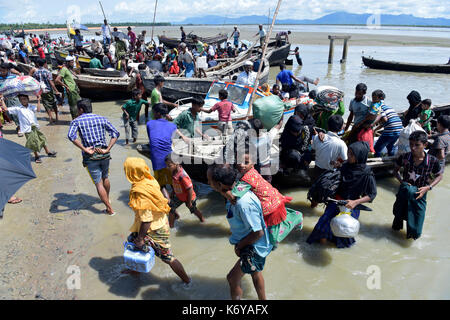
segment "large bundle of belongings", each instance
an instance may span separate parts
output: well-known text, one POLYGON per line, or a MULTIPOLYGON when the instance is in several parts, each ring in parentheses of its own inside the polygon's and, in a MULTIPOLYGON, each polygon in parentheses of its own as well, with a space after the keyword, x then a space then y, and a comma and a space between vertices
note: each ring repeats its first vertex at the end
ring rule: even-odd
POLYGON ((317 95, 315 99, 316 104, 315 108, 320 109, 326 111, 334 111, 338 109, 339 105, 342 100, 344 96, 344 92, 335 87, 329 86, 321 86, 317 88, 317 95))
POLYGON ((41 90, 41 85, 37 80, 30 76, 21 76, 8 78, 0 85, 0 94, 7 98, 9 97, 16 96, 20 94, 31 95, 38 95, 41 90))
POLYGON ((275 95, 271 95, 257 99, 253 104, 253 118, 261 120, 265 130, 269 131, 271 129, 278 124, 283 116, 285 110, 291 108, 291 105, 282 101, 279 97, 275 95))

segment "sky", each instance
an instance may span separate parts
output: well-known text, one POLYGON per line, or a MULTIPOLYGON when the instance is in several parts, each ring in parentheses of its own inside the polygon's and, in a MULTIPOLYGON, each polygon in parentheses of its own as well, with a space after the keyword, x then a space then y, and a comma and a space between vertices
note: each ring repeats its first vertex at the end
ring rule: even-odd
MULTIPOLYGON (((336 11, 345 11, 353 13, 388 14, 412 14, 417 17, 432 18, 440 17, 450 19, 450 0, 400 0, 394 1, 362 0, 283 0, 278 17, 280 19, 315 19, 336 11)), ((23 23, 27 22, 52 23, 63 23, 74 20, 84 23, 100 23, 103 19, 103 15, 97 0, 88 0, 68 1, 62 0, 0 0, 0 23, 23 23)), ((223 1, 211 0, 159 0, 157 10, 156 21, 176 23, 190 17, 196 17, 208 15, 218 15, 233 18, 248 15, 267 15, 270 9, 273 15, 278 1, 274 0, 227 0, 223 1)), ((155 0, 103 0, 102 3, 107 17, 110 22, 152 22, 154 12, 155 0)))

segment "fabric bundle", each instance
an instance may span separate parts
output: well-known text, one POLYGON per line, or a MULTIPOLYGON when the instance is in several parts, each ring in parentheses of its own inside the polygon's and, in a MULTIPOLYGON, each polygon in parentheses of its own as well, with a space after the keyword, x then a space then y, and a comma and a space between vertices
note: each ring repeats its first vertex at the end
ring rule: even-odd
POLYGON ((344 98, 344 92, 334 87, 328 86, 322 86, 317 89, 317 96, 315 100, 318 108, 328 111, 334 111, 338 109, 340 101, 344 98))
POLYGON ((0 94, 7 98, 19 95, 19 94, 32 95, 39 95, 41 88, 40 84, 37 80, 30 76, 21 76, 17 77, 7 78, 0 86, 0 94))

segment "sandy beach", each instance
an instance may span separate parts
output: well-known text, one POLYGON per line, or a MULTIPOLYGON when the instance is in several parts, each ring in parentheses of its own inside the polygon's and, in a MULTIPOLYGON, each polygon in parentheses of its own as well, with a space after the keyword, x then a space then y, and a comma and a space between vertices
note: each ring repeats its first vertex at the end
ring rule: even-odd
MULTIPOLYGON (((332 35, 350 35, 349 45, 368 46, 416 46, 439 47, 450 47, 450 42, 448 38, 429 37, 425 38, 421 37, 372 34, 347 33, 332 33, 332 35)), ((307 45, 329 45, 328 37, 329 33, 323 32, 292 32, 290 39, 291 43, 307 45)), ((221 33, 226 33, 230 36, 234 26, 184 26, 186 33, 190 32, 202 36, 212 36, 221 33)), ((164 27, 154 27, 154 36, 163 35, 170 37, 180 38, 179 26, 166 26, 164 27)), ((257 26, 244 25, 239 27, 241 34, 241 39, 252 41, 256 39, 255 35, 258 29, 257 26)), ((46 31, 53 32, 65 33, 66 28, 58 29, 24 30, 28 33, 31 32, 40 34, 46 31)), ((86 39, 89 39, 89 35, 102 30, 98 27, 91 27, 88 32, 83 32, 86 39)), ((147 29, 147 36, 151 35, 152 27, 132 27, 136 32, 140 32, 147 29)), ((127 26, 119 26, 119 31, 126 32, 127 26)), ((343 41, 335 41, 336 46, 340 45, 343 41)), ((272 37, 276 36, 273 33, 272 37)))
MULTIPOLYGON (((127 237, 135 215, 128 206, 130 185, 124 176, 123 163, 127 157, 143 157, 150 167, 151 161, 137 152, 136 145, 148 143, 145 123, 140 123, 137 144, 125 145, 121 106, 124 100, 93 103, 93 112, 108 118, 122 135, 113 149, 110 170, 112 208, 118 213, 113 218, 101 212, 104 207, 82 162, 81 151, 66 138, 71 118, 67 104, 60 111, 60 122, 56 125, 48 125, 47 113, 43 112, 37 114, 41 130, 47 138, 50 149, 58 152, 57 159, 49 158, 42 152, 42 164, 31 163, 37 178, 28 182, 15 195, 24 201, 19 204, 7 204, 0 225, 0 299, 52 300, 75 299, 125 299, 170 300, 174 299, 223 300, 230 298, 226 276, 237 259, 228 239, 230 232, 223 198, 217 193, 199 193, 198 207, 206 218, 204 225, 183 206, 178 210, 181 216, 170 236, 173 251, 195 283, 190 291, 179 290, 179 280, 168 267, 158 259, 150 273, 137 276, 126 274, 123 259, 123 242, 127 237), (67 284, 73 270, 79 270, 81 288, 72 290, 67 284)), ((289 205, 304 215, 304 230, 292 232, 269 258, 264 273, 268 298, 289 300, 342 299, 450 299, 448 264, 450 216, 446 214, 450 184, 450 177, 447 172, 443 180, 429 195, 423 237, 417 241, 407 240, 404 231, 396 232, 391 231, 393 205, 398 183, 393 177, 377 180, 377 198, 370 206, 374 212, 360 214, 361 229, 355 246, 345 251, 328 246, 311 246, 305 242, 323 212, 322 205, 311 210, 306 188, 284 189, 281 193, 294 199, 289 205), (366 283, 368 266, 378 265, 382 271, 382 290, 368 290, 366 283)), ((290 38, 292 43, 302 45, 303 67, 293 66, 293 72, 320 77, 321 84, 336 86, 345 92, 346 107, 352 97, 356 83, 365 82, 371 90, 382 88, 387 95, 389 103, 398 111, 406 109, 406 95, 412 90, 419 90, 423 98, 432 98, 434 103, 448 103, 449 76, 372 70, 361 66, 360 50, 384 51, 393 56, 420 61, 428 49, 427 59, 438 61, 448 58, 449 38, 415 37, 351 33, 348 62, 344 65, 338 62, 342 44, 336 40, 335 64, 327 64, 328 32, 294 32, 290 38)), ((205 36, 232 31, 232 26, 218 27, 186 26, 185 31, 205 36)), ((17 137, 14 125, 3 126, 4 137, 25 146, 25 137, 17 137)), ((250 276, 243 279, 244 300, 257 299, 250 276)), ((179 38, 179 27, 155 27, 154 34, 179 38)), ((257 26, 240 26, 242 39, 253 39, 257 26)), ((274 81, 279 68, 271 68, 270 83, 274 81)), ((147 37, 151 35, 151 27, 136 27, 135 31, 147 30, 147 37)), ((85 34, 87 39, 100 28, 94 28, 85 34)), ((51 31, 52 34, 65 34, 65 29, 51 31)))

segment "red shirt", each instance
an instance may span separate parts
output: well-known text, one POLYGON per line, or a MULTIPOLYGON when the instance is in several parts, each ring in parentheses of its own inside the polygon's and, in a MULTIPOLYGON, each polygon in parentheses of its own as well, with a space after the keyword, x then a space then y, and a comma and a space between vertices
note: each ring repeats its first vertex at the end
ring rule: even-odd
POLYGON ((144 55, 140 52, 136 54, 136 60, 139 62, 144 62, 145 60, 144 55))
POLYGON ((218 110, 219 114, 219 121, 228 122, 228 121, 232 121, 231 112, 233 108, 233 104, 229 101, 225 99, 220 102, 216 103, 210 110, 214 111, 218 110))
POLYGON ((36 36, 35 38, 32 38, 33 45, 36 46, 39 44, 39 40, 36 36))
POLYGON ((39 48, 38 49, 39 56, 41 59, 45 59, 46 57, 43 49, 41 47, 39 48))
POLYGON ((292 198, 284 196, 258 173, 253 167, 241 179, 241 181, 245 182, 251 186, 251 191, 257 196, 260 201, 266 226, 272 226, 280 223, 286 219, 287 213, 285 207, 285 203, 290 202, 292 198))
MULTIPOLYGON (((179 200, 183 202, 186 202, 188 198, 188 190, 192 188, 193 189, 193 186, 192 182, 190 178, 183 168, 180 165, 180 170, 174 175, 172 177, 172 186, 179 200)), ((192 191, 193 195, 192 196, 192 201, 196 199, 196 195, 194 190, 193 190, 192 191)))

